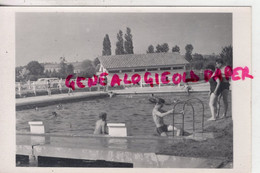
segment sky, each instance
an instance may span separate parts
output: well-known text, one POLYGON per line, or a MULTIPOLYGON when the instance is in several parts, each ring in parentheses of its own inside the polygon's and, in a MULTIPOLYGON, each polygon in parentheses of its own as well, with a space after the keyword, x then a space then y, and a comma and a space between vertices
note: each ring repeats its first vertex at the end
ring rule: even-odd
POLYGON ((31 61, 37 61, 41 63, 48 62, 59 62, 59 57, 65 57, 68 62, 82 61, 88 59, 93 60, 97 57, 102 55, 103 43, 103 39, 108 33, 111 43, 112 56, 115 54, 116 36, 120 29, 125 35, 126 27, 130 27, 133 37, 134 54, 144 54, 151 43, 155 48, 157 44, 168 43, 170 50, 177 44, 180 48, 180 53, 185 55, 185 45, 192 44, 194 48, 192 53, 209 54, 219 54, 224 46, 232 45, 232 13, 116 13, 60 12, 51 12, 41 13, 37 12, 25 13, 16 13, 15 29, 16 47, 16 66, 22 66, 27 64, 31 61))

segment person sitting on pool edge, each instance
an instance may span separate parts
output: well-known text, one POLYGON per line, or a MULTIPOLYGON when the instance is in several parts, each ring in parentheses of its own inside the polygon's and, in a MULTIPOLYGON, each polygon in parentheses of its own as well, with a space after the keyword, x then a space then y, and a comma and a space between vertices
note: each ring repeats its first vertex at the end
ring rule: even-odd
POLYGON ((153 109, 152 114, 154 122, 155 122, 156 128, 157 133, 161 136, 167 136, 167 133, 165 132, 170 132, 174 130, 176 130, 177 131, 176 136, 180 136, 181 134, 181 130, 176 128, 177 127, 173 127, 173 125, 168 125, 164 124, 164 122, 163 118, 168 115, 173 114, 174 109, 172 109, 166 112, 167 111, 162 110, 162 108, 165 102, 164 99, 158 98, 155 107, 153 109))
POLYGON ((99 120, 96 121, 95 127, 94 134, 108 134, 107 123, 106 121, 107 115, 105 112, 101 112, 99 115, 99 120))

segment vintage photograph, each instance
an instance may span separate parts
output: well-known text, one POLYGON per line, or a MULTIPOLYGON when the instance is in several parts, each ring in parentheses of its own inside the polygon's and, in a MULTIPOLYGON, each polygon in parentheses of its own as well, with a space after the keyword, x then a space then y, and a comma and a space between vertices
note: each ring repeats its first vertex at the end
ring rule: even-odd
MULTIPOLYGON (((89 167, 102 168, 106 167, 121 168, 196 168, 233 169, 234 156, 233 143, 233 124, 232 103, 233 83, 238 79, 233 74, 235 67, 233 61, 233 14, 229 12, 161 12, 141 12, 137 10, 129 12, 100 11, 78 12, 59 11, 47 12, 15 12, 15 116, 16 140, 15 163, 16 167, 89 167)), ((244 78, 251 78, 250 72, 245 72, 249 69, 243 66, 240 70, 245 74, 244 78)))

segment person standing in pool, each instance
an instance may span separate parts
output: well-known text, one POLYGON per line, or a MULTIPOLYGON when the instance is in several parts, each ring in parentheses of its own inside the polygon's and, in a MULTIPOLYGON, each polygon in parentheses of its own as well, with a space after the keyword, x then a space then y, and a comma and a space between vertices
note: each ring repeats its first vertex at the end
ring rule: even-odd
POLYGON ((154 122, 156 126, 156 130, 159 135, 162 136, 167 136, 167 133, 165 132, 170 132, 174 130, 178 131, 177 132, 177 136, 181 136, 180 135, 181 130, 176 128, 177 127, 173 127, 173 125, 166 125, 163 118, 168 115, 173 114, 174 109, 167 111, 162 110, 162 108, 165 102, 163 99, 159 98, 158 97, 155 107, 153 109, 152 114, 154 122))
POLYGON ((220 79, 215 75, 213 75, 213 77, 209 80, 210 86, 210 98, 209 105, 211 112, 211 118, 207 120, 209 121, 213 121, 217 119, 218 117, 219 112, 217 112, 217 108, 219 107, 218 103, 220 98, 220 96, 222 96, 224 105, 224 112, 221 118, 225 118, 227 113, 228 105, 228 96, 229 86, 230 86, 229 82, 225 77, 224 70, 226 66, 224 66, 224 63, 222 59, 217 59, 216 62, 216 68, 215 74, 218 72, 216 71, 220 71, 221 73, 222 78, 220 79))
POLYGON ((107 121, 106 123, 107 115, 105 112, 101 112, 99 115, 99 120, 96 121, 94 133, 95 135, 100 134, 108 134, 107 121))

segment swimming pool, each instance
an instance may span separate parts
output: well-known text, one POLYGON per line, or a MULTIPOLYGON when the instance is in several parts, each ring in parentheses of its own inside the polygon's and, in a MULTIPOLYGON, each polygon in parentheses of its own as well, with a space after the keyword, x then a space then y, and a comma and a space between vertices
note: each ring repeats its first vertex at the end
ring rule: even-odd
MULTIPOLYGON (((41 107, 37 110, 33 109, 22 110, 16 112, 16 132, 29 132, 29 128, 28 121, 45 121, 48 125, 51 133, 67 135, 66 134, 80 135, 93 134, 95 122, 98 118, 98 114, 101 112, 105 112, 109 115, 107 117, 108 123, 126 123, 128 135, 131 136, 144 136, 155 135, 155 125, 152 118, 152 111, 154 104, 150 103, 148 99, 150 95, 148 94, 135 94, 131 95, 118 95, 114 97, 82 101, 63 104, 61 109, 56 108, 59 103, 55 105, 45 107, 41 107), (52 115, 53 110, 57 113, 56 117, 52 115)), ((174 99, 184 100, 195 97, 200 99, 204 103, 205 111, 205 119, 210 118, 210 113, 208 103, 208 92, 200 92, 198 93, 192 93, 189 97, 186 93, 156 94, 154 95, 165 99, 167 103, 173 103, 174 99)), ((200 103, 195 101, 193 105, 195 109, 195 114, 196 130, 201 130, 202 110, 200 103)), ((188 105, 185 114, 185 130, 189 131, 192 130, 192 110, 188 105)), ((165 117, 165 124, 172 124, 172 116, 165 117)), ((229 104, 228 117, 231 113, 231 98, 229 93, 229 104)), ((175 123, 181 123, 181 116, 176 116, 175 123)), ((165 105, 163 109, 168 110, 172 108, 172 105, 165 105)), ((178 113, 182 108, 182 104, 175 109, 178 113)), ((180 124, 176 124, 177 127, 180 127, 180 124)))

